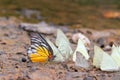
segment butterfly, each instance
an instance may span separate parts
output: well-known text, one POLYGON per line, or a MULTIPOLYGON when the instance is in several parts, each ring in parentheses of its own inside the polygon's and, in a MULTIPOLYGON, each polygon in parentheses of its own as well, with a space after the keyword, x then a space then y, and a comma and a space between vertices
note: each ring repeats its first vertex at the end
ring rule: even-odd
POLYGON ((65 60, 62 54, 58 48, 47 38, 48 39, 46 39, 49 44, 53 50, 54 55, 56 56, 53 61, 57 62, 61 62, 65 61, 65 60))
POLYGON ((71 47, 70 44, 69 40, 68 39, 65 34, 64 34, 62 30, 58 29, 57 30, 57 37, 55 42, 55 46, 49 39, 46 39, 47 41, 50 45, 53 50, 53 52, 55 56, 54 61, 57 62, 61 62, 65 61, 69 59, 73 52, 71 47))
POLYGON ((86 48, 84 43, 80 38, 78 41, 77 47, 74 53, 73 54, 73 60, 75 63, 76 59, 76 52, 80 52, 85 58, 87 61, 90 57, 88 54, 87 48, 86 48))
POLYGON ((94 47, 94 51, 93 64, 95 67, 100 68, 100 66, 103 56, 104 51, 99 47, 95 45, 94 47))
POLYGON ((112 48, 112 52, 111 56, 115 61, 120 68, 120 47, 118 46, 113 45, 112 48))
POLYGON ((119 67, 112 57, 107 53, 103 53, 103 57, 100 65, 101 67, 99 68, 103 71, 118 71, 119 69, 119 67))
POLYGON ((69 40, 66 36, 62 30, 58 29, 57 30, 57 37, 55 42, 58 47, 58 49, 61 53, 66 61, 67 59, 68 61, 69 57, 73 54, 73 51, 70 45, 70 41, 69 40))
POLYGON ((34 32, 30 33, 31 39, 31 45, 29 49, 28 50, 28 55, 31 61, 34 62, 42 62, 42 63, 53 60, 55 56, 53 55, 53 51, 49 44, 48 43, 42 35, 38 33, 32 33, 34 32))
POLYGON ((88 60, 90 57, 88 54, 87 48, 86 48, 84 43, 83 40, 79 39, 78 42, 77 47, 74 53, 73 54, 73 61, 74 61, 76 66, 82 67, 87 69, 87 67, 88 69, 90 65, 88 61, 88 60))
MULTIPOLYGON (((103 71, 118 71, 119 70, 119 66, 116 62, 113 57, 115 57, 115 55, 118 56, 115 54, 119 54, 118 53, 114 53, 117 51, 112 49, 112 55, 110 55, 102 50, 100 47, 96 46, 94 46, 94 52, 93 65, 98 68, 99 68, 103 71)), ((119 62, 119 60, 117 57, 115 58, 118 59, 117 62, 119 62)), ((114 49, 115 49, 115 48, 114 47, 114 49)))
POLYGON ((88 69, 90 65, 88 61, 89 60, 86 60, 82 53, 81 54, 78 50, 76 53, 76 58, 75 65, 83 68, 88 69))

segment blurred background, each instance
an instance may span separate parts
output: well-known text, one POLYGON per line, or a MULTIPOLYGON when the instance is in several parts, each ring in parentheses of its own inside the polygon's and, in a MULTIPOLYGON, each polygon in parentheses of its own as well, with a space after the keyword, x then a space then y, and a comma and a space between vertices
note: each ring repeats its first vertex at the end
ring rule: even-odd
POLYGON ((72 27, 73 28, 82 27, 86 28, 101 29, 109 29, 111 28, 116 29, 120 28, 120 0, 0 0, 0 16, 8 18, 12 16, 13 17, 17 17, 18 19, 24 21, 22 22, 38 23, 41 21, 45 21, 48 23, 55 25, 68 25, 72 27))

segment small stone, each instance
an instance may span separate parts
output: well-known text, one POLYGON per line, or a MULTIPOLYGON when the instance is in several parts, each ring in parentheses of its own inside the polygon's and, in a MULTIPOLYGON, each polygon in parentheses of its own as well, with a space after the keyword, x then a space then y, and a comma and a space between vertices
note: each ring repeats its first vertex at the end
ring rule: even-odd
POLYGON ((26 58, 22 58, 22 62, 26 62, 27 61, 26 58))
POLYGON ((90 41, 84 34, 80 33, 75 33, 74 35, 73 33, 72 40, 75 44, 76 43, 78 42, 78 39, 84 40, 83 41, 86 46, 88 46, 90 45, 90 41))
POLYGON ((102 37, 98 39, 97 42, 101 48, 104 48, 106 44, 106 38, 104 37, 102 37))
POLYGON ((43 21, 37 24, 33 24, 23 23, 20 24, 20 28, 21 28, 27 31, 31 31, 45 34, 53 34, 57 31, 56 30, 55 26, 51 26, 45 22, 43 21))

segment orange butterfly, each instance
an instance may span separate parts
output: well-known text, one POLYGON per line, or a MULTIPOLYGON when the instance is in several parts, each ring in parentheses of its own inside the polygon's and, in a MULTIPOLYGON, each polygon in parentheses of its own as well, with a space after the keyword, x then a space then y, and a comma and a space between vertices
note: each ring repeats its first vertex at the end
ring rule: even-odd
POLYGON ((53 51, 49 44, 47 42, 43 37, 41 34, 35 33, 30 33, 31 39, 31 46, 28 50, 28 55, 32 62, 42 62, 42 63, 53 60, 54 58, 53 51))

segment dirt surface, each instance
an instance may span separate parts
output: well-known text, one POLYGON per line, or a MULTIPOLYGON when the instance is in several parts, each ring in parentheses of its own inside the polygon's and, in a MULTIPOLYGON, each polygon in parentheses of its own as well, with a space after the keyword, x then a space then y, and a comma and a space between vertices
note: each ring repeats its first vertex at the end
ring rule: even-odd
MULTIPOLYGON (((26 31, 23 30, 18 27, 19 23, 15 21, 12 22, 11 20, 5 20, 4 23, 1 20, 0 22, 1 26, 0 27, 0 80, 120 80, 120 73, 118 72, 104 72, 100 70, 93 67, 93 66, 88 70, 83 69, 75 66, 73 61, 72 60, 61 63, 49 62, 44 64, 38 63, 34 63, 30 62, 27 56, 27 50, 30 44, 30 39, 26 31)), ((115 41, 117 42, 120 37, 118 36, 119 34, 119 30, 118 32, 117 30, 118 34, 117 36, 117 33, 114 34, 114 38, 113 36, 112 38, 110 34, 108 38, 107 36, 108 43, 105 43, 105 45, 108 45, 110 41, 115 41)), ((68 28, 68 31, 67 30, 66 34, 70 40, 71 38, 71 34, 80 29, 74 29, 68 28)), ((81 29, 81 31, 87 35, 91 40, 92 41, 99 39, 100 38, 96 38, 93 36, 87 34, 89 33, 86 33, 86 29, 81 29)), ((47 37, 54 40, 56 36, 52 35, 46 35, 46 37, 47 37)), ((71 41, 71 43, 73 50, 76 48, 77 44, 73 44, 71 41)), ((106 30, 106 31, 108 34, 111 30, 106 30)), ((117 32, 116 31, 112 30, 113 32, 117 32)), ((93 31, 91 30, 93 33, 94 31, 93 29, 93 31)), ((90 54, 93 55, 93 53, 90 54)), ((92 63, 92 58, 91 61, 92 63)))

